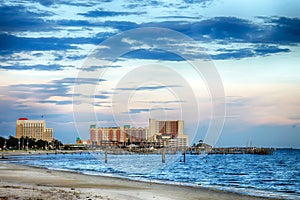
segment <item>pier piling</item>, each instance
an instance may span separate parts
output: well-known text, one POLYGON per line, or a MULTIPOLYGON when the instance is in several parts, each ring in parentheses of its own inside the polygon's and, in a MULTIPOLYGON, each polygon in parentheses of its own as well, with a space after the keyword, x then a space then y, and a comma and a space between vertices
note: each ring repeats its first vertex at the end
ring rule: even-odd
POLYGON ((105 163, 108 163, 108 150, 106 148, 105 153, 105 163))
POLYGON ((165 149, 163 149, 162 152, 162 163, 165 163, 165 149))

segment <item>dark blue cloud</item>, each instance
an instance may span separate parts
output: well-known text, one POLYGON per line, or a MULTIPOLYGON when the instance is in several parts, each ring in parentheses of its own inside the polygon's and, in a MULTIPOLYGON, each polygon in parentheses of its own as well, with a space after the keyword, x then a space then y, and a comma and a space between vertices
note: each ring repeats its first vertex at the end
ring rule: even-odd
MULTIPOLYGON (((200 41, 208 41, 206 42, 216 41, 223 43, 239 42, 246 43, 270 43, 274 44, 283 43, 287 44, 298 43, 300 42, 300 38, 296 36, 300 34, 300 18, 288 18, 280 17, 262 18, 266 23, 258 24, 252 21, 235 17, 216 17, 210 19, 195 21, 188 21, 184 20, 178 21, 172 21, 154 22, 137 24, 137 23, 125 21, 115 21, 93 22, 82 20, 65 20, 57 21, 57 25, 74 26, 86 26, 97 27, 101 26, 114 28, 123 31, 145 27, 160 27, 167 28, 178 31, 200 41)), ((112 34, 107 34, 107 37, 114 35, 112 34)))
POLYGON ((58 30, 53 26, 56 25, 48 21, 46 21, 41 17, 51 16, 55 14, 49 12, 43 11, 36 12, 28 11, 26 7, 21 5, 17 5, 19 6, 1 6, 0 9, 1 16, 0 21, 0 30, 4 32, 8 32, 33 31, 47 31, 58 30))
POLYGON ((73 101, 69 100, 65 100, 61 101, 57 100, 41 100, 37 102, 40 103, 50 103, 58 105, 66 105, 73 104, 73 101))
POLYGON ((18 65, 4 66, 0 66, 0 69, 11 70, 31 70, 48 71, 55 71, 62 70, 67 67, 72 67, 70 66, 65 66, 56 64, 44 65, 24 65, 16 64, 18 65))
POLYGON ((78 44, 98 44, 104 40, 106 38, 98 38, 100 37, 92 38, 85 38, 81 37, 77 38, 54 38, 56 37, 46 38, 41 37, 39 38, 35 38, 17 37, 12 35, 4 34, 0 34, 0 44, 1 44, 0 48, 1 54, 10 54, 14 52, 29 51, 42 51, 53 50, 62 51, 78 49, 79 48, 73 45, 78 44))
POLYGON ((290 52, 290 50, 286 48, 281 48, 277 46, 273 45, 256 45, 251 48, 231 49, 218 49, 217 52, 219 51, 223 53, 219 53, 211 55, 211 58, 215 60, 219 60, 236 59, 240 59, 249 57, 262 56, 266 56, 277 53, 285 53, 290 52))
POLYGON ((153 108, 149 109, 147 108, 144 108, 140 109, 130 109, 129 112, 125 112, 128 114, 136 114, 146 112, 148 112, 161 110, 168 111, 175 110, 177 109, 169 108, 153 108))
POLYGON ((43 100, 43 101, 48 99, 53 96, 66 97, 78 96, 82 94, 73 94, 73 87, 75 83, 80 84, 92 84, 92 85, 96 84, 100 81, 105 81, 104 79, 88 78, 63 78, 65 79, 61 79, 50 81, 49 83, 35 84, 19 84, 11 85, 7 86, 7 90, 12 97, 16 97, 20 99, 26 99, 34 97, 43 100))
POLYGON ((166 86, 162 85, 157 85, 159 86, 144 86, 136 88, 135 90, 156 90, 168 88, 179 87, 181 86, 174 85, 170 85, 166 86))
POLYGON ((130 58, 147 59, 160 60, 179 61, 184 61, 185 59, 180 56, 175 54, 171 52, 167 52, 159 49, 141 49, 133 51, 132 51, 122 56, 122 57, 126 58, 130 58))
POLYGON ((149 6, 153 7, 157 7, 161 6, 159 7, 167 6, 163 3, 165 2, 153 0, 145 1, 132 0, 131 2, 126 4, 127 5, 123 5, 124 8, 134 9, 137 8, 141 8, 149 6))
POLYGON ((100 82, 106 81, 105 79, 89 78, 63 78, 65 79, 61 79, 52 81, 52 83, 56 83, 54 84, 60 83, 65 84, 69 84, 73 85, 76 81, 77 84, 94 84, 100 82))
POLYGON ((179 103, 183 103, 186 101, 178 100, 174 100, 170 101, 140 101, 138 102, 144 103, 159 104, 168 104, 179 103))
POLYGON ((249 20, 233 17, 216 17, 210 19, 193 22, 183 21, 174 21, 154 22, 141 24, 141 27, 162 27, 172 29, 178 31, 187 35, 195 39, 203 41, 219 41, 222 43, 240 42, 245 43, 260 43, 287 44, 300 43, 300 37, 297 36, 300 34, 300 18, 287 18, 281 17, 263 18, 266 22, 262 24, 257 24, 249 20))
POLYGON ((53 54, 54 57, 55 55, 55 59, 53 60, 58 61, 67 60, 65 59, 74 61, 77 60, 82 60, 88 57, 86 56, 88 55, 65 55, 65 52, 60 52, 58 53, 59 52, 53 54))
POLYGON ((194 17, 181 15, 175 16, 169 15, 171 16, 160 16, 155 18, 160 19, 199 19, 199 17, 194 17))
POLYGON ((64 57, 68 59, 71 60, 81 60, 87 58, 87 55, 71 55, 64 57))
POLYGON ((80 69, 84 71, 97 71, 98 69, 113 68, 119 68, 123 66, 115 65, 111 65, 113 66, 92 66, 81 68, 80 69))
POLYGON ((66 39, 54 38, 31 38, 17 37, 12 35, 4 34, 0 34, 0 45, 1 43, 0 49, 1 51, 5 51, 9 52, 13 51, 14 52, 27 51, 40 50, 38 51, 51 50, 61 50, 76 49, 78 48, 71 45, 69 44, 74 43, 76 43, 76 40, 72 41, 66 39))
POLYGON ((40 57, 44 55, 43 53, 34 53, 31 55, 38 57, 40 57))
MULTIPOLYGON (((142 27, 140 25, 134 22, 126 21, 111 21, 109 20, 101 22, 96 22, 85 20, 60 20, 55 22, 57 23, 55 24, 62 26, 89 27, 105 27, 114 28, 120 31, 132 30, 131 29, 142 27)), ((96 35, 99 36, 104 36, 108 37, 114 35, 115 33, 114 34, 110 33, 100 33, 96 35)))
POLYGON ((101 94, 99 95, 95 95, 94 98, 99 99, 107 99, 110 97, 107 95, 101 94))
POLYGON ((265 42, 276 43, 288 44, 293 43, 299 43, 300 41, 300 36, 299 38, 300 32, 300 19, 298 18, 275 17, 274 17, 272 18, 265 18, 266 23, 270 23, 270 29, 266 29, 266 36, 264 39, 265 42))
POLYGON ((81 15, 87 17, 94 17, 92 18, 99 17, 107 17, 120 16, 135 15, 139 15, 147 13, 145 12, 119 12, 111 11, 97 10, 93 10, 95 11, 90 11, 86 13, 78 13, 78 15, 81 15))
POLYGON ((184 0, 182 1, 188 5, 195 5, 195 4, 199 5, 204 8, 204 7, 208 7, 214 0, 184 0))
POLYGON ((10 62, 10 64, 12 60, 15 62, 26 61, 28 61, 32 60, 29 58, 25 58, 19 55, 17 57, 16 55, 12 56, 11 54, 3 54, 1 55, 6 55, 0 58, 0 63, 3 62, 1 63, 10 62))
POLYGON ((100 3, 112 2, 112 0, 99 0, 95 2, 89 1, 78 1, 60 0, 33 0, 34 4, 36 1, 38 2, 42 5, 46 7, 51 6, 62 5, 66 5, 80 7, 91 7, 96 5, 100 3))
POLYGON ((271 54, 279 53, 283 52, 284 53, 290 52, 290 49, 286 48, 281 48, 277 46, 273 45, 266 45, 262 44, 264 45, 259 45, 255 46, 254 50, 258 56, 259 55, 265 56, 271 54))
POLYGON ((156 90, 168 88, 181 87, 178 85, 158 85, 154 86, 145 86, 133 88, 117 88, 114 90, 119 90, 123 91, 130 90, 138 91, 145 90, 156 90))
POLYGON ((241 42, 246 40, 247 41, 251 40, 251 35, 258 33, 260 29, 259 26, 256 25, 247 20, 242 19, 233 17, 217 17, 211 19, 193 22, 183 21, 167 21, 156 23, 157 22, 146 23, 141 26, 150 27, 155 26, 167 28, 178 31, 187 35, 195 39, 206 41, 217 40, 215 39, 225 40, 229 42, 232 41, 237 41, 241 42))

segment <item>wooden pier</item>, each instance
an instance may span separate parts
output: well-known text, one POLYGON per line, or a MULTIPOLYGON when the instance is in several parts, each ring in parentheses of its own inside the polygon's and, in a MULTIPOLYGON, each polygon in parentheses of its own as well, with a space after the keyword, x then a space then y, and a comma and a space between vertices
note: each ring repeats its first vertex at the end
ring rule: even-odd
POLYGON ((274 154, 272 153, 276 150, 272 148, 266 148, 248 147, 239 147, 221 148, 197 148, 191 147, 193 148, 188 148, 187 151, 188 154, 225 154, 250 154, 265 155, 274 154))

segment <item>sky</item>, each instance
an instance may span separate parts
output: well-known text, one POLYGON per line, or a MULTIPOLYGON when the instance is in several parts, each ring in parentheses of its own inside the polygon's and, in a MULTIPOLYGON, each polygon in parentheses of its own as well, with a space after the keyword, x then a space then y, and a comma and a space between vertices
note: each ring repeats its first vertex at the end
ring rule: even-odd
POLYGON ((89 140, 89 124, 101 126, 120 126, 127 124, 137 127, 148 127, 148 119, 169 120, 181 119, 185 121, 185 133, 190 136, 190 144, 195 143, 202 139, 215 146, 242 146, 287 147, 300 148, 300 17, 300 2, 296 0, 256 0, 250 1, 228 0, 207 0, 119 1, 107 0, 97 1, 75 0, 71 2, 63 0, 10 0, 0 3, 0 111, 0 136, 5 137, 15 134, 16 120, 21 117, 32 119, 45 119, 48 127, 54 128, 54 137, 65 143, 74 143, 77 136, 89 140))

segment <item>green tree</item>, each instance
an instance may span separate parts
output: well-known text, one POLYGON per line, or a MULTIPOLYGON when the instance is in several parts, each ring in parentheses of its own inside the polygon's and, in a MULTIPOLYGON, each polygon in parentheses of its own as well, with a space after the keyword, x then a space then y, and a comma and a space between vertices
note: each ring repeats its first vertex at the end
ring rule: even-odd
POLYGON ((8 149, 18 149, 18 144, 19 140, 16 138, 12 136, 8 136, 10 137, 7 139, 6 145, 8 149))

